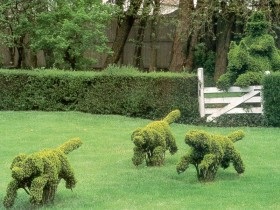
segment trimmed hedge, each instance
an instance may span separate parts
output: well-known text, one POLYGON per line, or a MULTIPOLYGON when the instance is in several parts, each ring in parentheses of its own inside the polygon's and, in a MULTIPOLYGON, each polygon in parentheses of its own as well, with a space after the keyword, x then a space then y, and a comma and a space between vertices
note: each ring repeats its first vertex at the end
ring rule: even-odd
POLYGON ((160 118, 164 115, 175 109, 179 109, 182 114, 179 122, 186 123, 191 123, 199 119, 197 88, 197 76, 184 73, 145 73, 135 72, 129 73, 125 72, 121 73, 113 73, 109 71, 99 72, 79 72, 55 70, 0 70, 0 110, 31 110, 54 111, 69 111, 69 110, 86 112, 96 114, 115 114, 152 119, 160 118))
POLYGON ((280 126, 280 76, 280 72, 275 72, 277 73, 273 73, 270 75, 265 76, 263 80, 263 88, 264 108, 264 114, 266 118, 267 122, 268 125, 273 126, 280 126))

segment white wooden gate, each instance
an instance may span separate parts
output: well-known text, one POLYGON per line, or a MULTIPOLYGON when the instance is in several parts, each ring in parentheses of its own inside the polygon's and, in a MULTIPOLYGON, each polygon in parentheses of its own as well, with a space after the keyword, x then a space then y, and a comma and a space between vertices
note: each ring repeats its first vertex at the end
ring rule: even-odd
POLYGON ((228 89, 228 91, 222 91, 215 87, 204 87, 204 81, 203 68, 198 68, 198 89, 199 105, 200 117, 206 117, 207 122, 214 121, 218 117, 224 114, 257 113, 263 113, 262 105, 261 90, 261 86, 250 86, 247 88, 242 88, 233 86, 228 89), (233 92, 233 95, 241 95, 239 96, 231 96, 233 92), (247 104, 242 107, 241 104, 247 104), (214 97, 211 97, 211 94, 214 95, 214 97))

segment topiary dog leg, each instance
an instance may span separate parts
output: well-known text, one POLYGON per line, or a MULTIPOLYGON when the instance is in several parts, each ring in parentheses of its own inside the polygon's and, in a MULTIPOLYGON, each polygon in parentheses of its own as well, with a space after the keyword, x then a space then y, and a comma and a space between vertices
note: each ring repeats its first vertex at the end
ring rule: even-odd
POLYGON ((3 204, 5 208, 11 208, 14 204, 15 199, 17 195, 17 191, 20 187, 19 188, 20 184, 18 181, 14 180, 12 180, 8 185, 6 192, 6 196, 4 197, 3 204))
POLYGON ((53 202, 54 200, 55 195, 57 188, 58 184, 48 184, 44 187, 43 192, 42 203, 44 204, 49 202, 53 202))
POLYGON ((150 159, 150 165, 153 166, 161 166, 164 162, 164 157, 165 151, 164 147, 160 146, 159 146, 155 148, 152 155, 150 159))
POLYGON ((47 183, 48 179, 44 177, 41 176, 41 177, 34 178, 31 184, 30 191, 30 202, 33 204, 37 205, 42 203, 43 194, 43 190, 45 186, 47 183))
POLYGON ((232 159, 233 165, 238 174, 240 174, 244 172, 245 171, 245 167, 240 155, 237 151, 234 151, 232 152, 233 156, 232 154, 232 159))
POLYGON ((142 164, 145 159, 146 154, 145 154, 144 150, 138 147, 134 147, 133 152, 134 150, 134 154, 132 158, 132 161, 135 166, 137 166, 141 164, 142 164))
POLYGON ((191 155, 189 154, 187 154, 183 156, 178 164, 177 163, 176 169, 178 174, 182 173, 183 172, 187 169, 191 161, 191 155))
POLYGON ((199 176, 198 178, 203 181, 210 181, 214 179, 217 171, 218 170, 218 166, 217 163, 218 163, 216 155, 212 154, 206 154, 203 159, 199 165, 198 166, 199 172, 199 176))
POLYGON ((75 187, 77 181, 76 180, 75 175, 74 177, 74 172, 69 162, 65 159, 63 162, 63 168, 61 178, 63 178, 64 179, 66 183, 65 186, 67 189, 71 189, 75 187))
POLYGON ((167 146, 169 150, 172 155, 176 153, 178 149, 176 143, 175 139, 171 132, 168 132, 167 135, 168 135, 167 140, 167 146))

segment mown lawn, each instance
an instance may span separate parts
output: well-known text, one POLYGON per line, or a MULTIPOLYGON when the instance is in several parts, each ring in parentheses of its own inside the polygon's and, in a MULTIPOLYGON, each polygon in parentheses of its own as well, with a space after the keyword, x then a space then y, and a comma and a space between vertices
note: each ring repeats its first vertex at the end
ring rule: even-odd
MULTIPOLYGON (((242 176, 238 176, 232 167, 225 170, 219 169, 216 179, 213 183, 201 183, 197 181, 195 169, 192 165, 186 172, 179 175, 176 172, 176 165, 182 155, 187 151, 188 147, 184 142, 184 136, 189 129, 204 129, 212 132, 225 134, 241 128, 227 128, 199 127, 190 125, 174 124, 171 127, 180 150, 173 156, 167 153, 165 165, 161 167, 135 167, 131 162, 133 144, 130 139, 131 133, 138 127, 144 126, 151 121, 147 120, 108 115, 96 115, 74 112, 0 112, 1 151, 0 156, 1 171, 0 196, 2 201, 7 185, 11 178, 9 166, 14 156, 23 152, 28 154, 44 148, 55 147, 67 140, 74 137, 80 137, 84 143, 82 147, 68 155, 70 161, 75 171, 78 182, 72 192, 64 187, 64 182, 60 184, 54 203, 46 206, 41 209, 167 209, 276 209, 280 209, 280 154, 280 128, 242 128, 246 134, 245 139, 234 144, 240 152, 246 167, 245 172, 242 176)), ((30 209, 28 196, 23 190, 20 190, 13 209, 30 209)), ((0 208, 5 209, 1 203, 0 208)))

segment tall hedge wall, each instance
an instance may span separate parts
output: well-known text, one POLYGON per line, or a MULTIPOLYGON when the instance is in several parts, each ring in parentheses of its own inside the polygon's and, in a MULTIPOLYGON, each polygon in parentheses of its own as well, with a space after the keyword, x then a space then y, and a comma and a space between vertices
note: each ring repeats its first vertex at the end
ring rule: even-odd
POLYGON ((266 118, 268 125, 273 126, 280 126, 280 72, 276 72, 278 73, 273 73, 270 75, 264 77, 263 82, 263 88, 264 108, 264 114, 266 118))
POLYGON ((55 111, 65 111, 72 110, 86 112, 96 114, 115 114, 152 119, 161 118, 171 110, 176 108, 180 109, 182 113, 181 122, 186 123, 191 123, 199 118, 197 92, 197 76, 184 73, 179 74, 165 73, 152 73, 116 74, 97 72, 77 72, 53 70, 0 70, 0 110, 32 110, 55 111))

